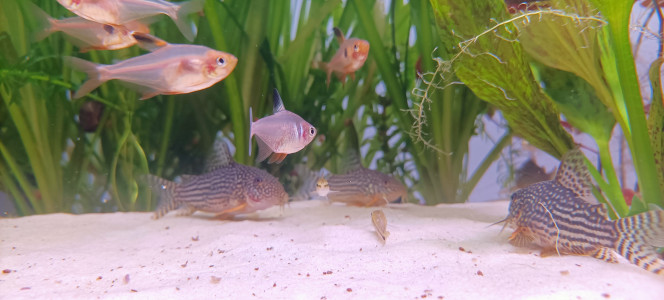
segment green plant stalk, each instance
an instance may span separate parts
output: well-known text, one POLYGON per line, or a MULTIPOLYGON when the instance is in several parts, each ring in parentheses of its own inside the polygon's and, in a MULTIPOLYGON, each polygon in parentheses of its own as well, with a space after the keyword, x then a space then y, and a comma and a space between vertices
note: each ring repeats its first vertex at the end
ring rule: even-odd
POLYGON ((494 146, 491 151, 487 154, 483 160, 473 173, 468 181, 466 181, 461 190, 461 194, 460 199, 468 199, 468 198, 480 180, 486 172, 491 165, 499 158, 502 151, 505 147, 511 144, 513 133, 509 128, 508 130, 500 139, 494 146))
POLYGON ((629 35, 629 21, 631 9, 633 3, 628 1, 592 0, 608 21, 607 26, 611 36, 610 43, 615 52, 616 62, 619 71, 620 85, 623 94, 628 116, 629 128, 622 128, 626 132, 631 132, 632 138, 631 148, 634 164, 644 201, 664 207, 664 203, 662 191, 659 185, 654 155, 647 129, 641 95, 636 74, 629 35))
MULTIPOLYGON (((231 119, 235 141, 236 152, 235 153, 235 160, 240 163, 244 164, 248 163, 249 139, 247 131, 247 124, 245 118, 244 107, 238 84, 236 75, 232 74, 223 80, 226 87, 227 97, 229 104, 231 119)), ((218 3, 214 0, 205 0, 204 10, 208 20, 216 48, 222 50, 229 48, 222 30, 223 26, 220 20, 217 10, 218 3)))
POLYGON ((163 172, 164 164, 166 157, 166 152, 168 148, 169 143, 172 129, 173 121, 175 106, 175 99, 171 96, 166 98, 166 116, 163 129, 163 134, 158 156, 156 176, 163 176, 163 172))
MULTIPOLYGON (((25 197, 27 198, 31 206, 36 209, 40 207, 40 205, 32 192, 31 193, 32 189, 25 176, 16 163, 7 149, 0 140, 0 152, 3 156, 12 174, 14 174, 17 181, 20 187, 24 192, 25 197)), ((3 172, 3 177, 8 177, 3 182, 11 182, 10 189, 13 196, 16 200, 17 205, 22 214, 32 211, 28 206, 22 199, 24 199, 16 189, 13 183, 12 179, 3 172)))
POLYGON ((621 186, 616 174, 612 161, 608 140, 597 139, 596 142, 598 146, 600 159, 604 172, 605 176, 608 181, 608 186, 609 190, 602 190, 609 195, 609 201, 613 208, 619 216, 626 216, 629 210, 622 193, 621 186))
POLYGON ((124 206, 122 199, 118 190, 117 174, 118 164, 119 158, 131 133, 128 118, 125 118, 125 129, 121 136, 119 140, 115 151, 114 152, 113 159, 111 165, 110 175, 111 181, 111 188, 113 197, 116 201, 119 211, 127 211, 128 208, 124 206))

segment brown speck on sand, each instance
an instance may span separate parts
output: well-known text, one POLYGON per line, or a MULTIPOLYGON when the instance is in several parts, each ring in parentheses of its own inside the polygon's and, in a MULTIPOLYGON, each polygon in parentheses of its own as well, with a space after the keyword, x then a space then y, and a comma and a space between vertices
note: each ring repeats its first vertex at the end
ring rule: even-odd
POLYGON ((191 238, 193 242, 194 241, 199 241, 199 236, 198 235, 196 236, 191 238))
POLYGON ((269 251, 273 250, 273 247, 269 247, 265 250, 269 251))
POLYGON ((1 272, 4 274, 8 274, 12 272, 13 271, 9 269, 5 269, 1 272))
POLYGON ((210 282, 214 284, 218 284, 221 280, 221 277, 211 276, 211 278, 210 282))
POLYGON ((482 276, 484 276, 483 272, 480 270, 478 270, 477 273, 477 275, 482 276))
POLYGON ((134 293, 139 292, 137 290, 133 289, 131 289, 131 292, 134 293))
POLYGON ((275 281, 273 284, 273 288, 277 286, 275 281))
POLYGON ((258 271, 260 269, 257 267, 253 269, 256 271, 258 271))
POLYGON ((328 275, 334 273, 331 271, 327 271, 323 272, 323 275, 328 275))
POLYGON ((128 284, 130 281, 130 275, 128 274, 126 274, 123 279, 123 283, 126 284, 128 284))
POLYGON ((170 228, 171 227, 167 226, 166 225, 165 230, 169 230, 170 228))
POLYGON ((102 279, 102 276, 99 276, 95 279, 98 281, 102 279))
POLYGON ((463 252, 467 251, 462 247, 459 247, 458 249, 463 252))
POLYGON ((352 292, 352 288, 347 288, 346 291, 348 292, 352 292))
POLYGON ((606 298, 610 298, 610 294, 606 293, 604 293, 603 292, 602 297, 606 298))
POLYGON ((560 273, 562 275, 569 275, 570 273, 570 271, 568 270, 561 270, 560 273))
POLYGON ((188 264, 188 260, 183 264, 180 266, 183 268, 187 267, 188 264))
POLYGON ((308 273, 307 272, 306 277, 310 277, 310 274, 308 273))
POLYGON ((30 287, 23 287, 19 290, 29 290, 32 288, 30 287))

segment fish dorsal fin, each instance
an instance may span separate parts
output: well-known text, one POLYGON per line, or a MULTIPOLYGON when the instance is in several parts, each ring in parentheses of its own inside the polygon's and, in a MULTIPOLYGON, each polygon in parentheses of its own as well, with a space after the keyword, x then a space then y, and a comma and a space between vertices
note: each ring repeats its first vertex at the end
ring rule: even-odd
POLYGON ((338 27, 334 27, 333 30, 335 35, 337 39, 339 44, 341 45, 345 40, 344 34, 338 27))
POLYGON ((214 142, 213 147, 206 160, 205 173, 208 173, 213 171, 227 166, 234 162, 234 160, 232 156, 228 145, 225 140, 221 136, 217 136, 214 142))
POLYGON ((277 89, 273 89, 273 114, 275 114, 281 111, 284 111, 285 109, 283 102, 281 98, 277 89))
POLYGON ((344 173, 348 173, 354 171, 363 167, 361 162, 361 158, 359 150, 359 141, 355 127, 352 121, 347 121, 346 140, 346 147, 344 155, 344 159, 342 165, 341 171, 344 173))
POLYGON ((585 157, 578 147, 575 149, 568 151, 563 157, 559 168, 554 179, 555 182, 571 190, 581 198, 587 202, 593 204, 598 203, 592 194, 592 180, 589 172, 584 160, 585 157))

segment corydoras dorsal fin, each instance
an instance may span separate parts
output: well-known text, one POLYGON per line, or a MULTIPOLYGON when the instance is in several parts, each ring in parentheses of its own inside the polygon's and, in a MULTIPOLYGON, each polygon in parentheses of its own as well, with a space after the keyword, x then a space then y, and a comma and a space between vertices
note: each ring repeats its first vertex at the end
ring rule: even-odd
POLYGON ((281 98, 277 89, 273 89, 273 114, 276 114, 277 112, 284 111, 285 109, 283 102, 281 98))
POLYGON ((563 157, 559 168, 554 179, 555 182, 571 190, 580 198, 591 204, 596 204, 598 203, 592 194, 592 180, 589 172, 584 160, 585 157, 579 148, 575 148, 575 149, 568 151, 563 157))
POLYGON ((211 172, 217 169, 225 167, 229 165, 234 162, 234 161, 227 143, 221 136, 217 136, 214 142, 213 147, 206 160, 205 171, 203 172, 207 173, 211 172))
POLYGON ((335 35, 337 39, 339 44, 341 45, 345 40, 344 34, 338 27, 334 27, 333 30, 335 35))
POLYGON ((355 127, 353 122, 349 120, 346 125, 347 125, 346 132, 346 145, 345 152, 343 156, 344 158, 341 169, 342 173, 348 173, 355 170, 362 168, 361 159, 359 151, 359 141, 355 127))

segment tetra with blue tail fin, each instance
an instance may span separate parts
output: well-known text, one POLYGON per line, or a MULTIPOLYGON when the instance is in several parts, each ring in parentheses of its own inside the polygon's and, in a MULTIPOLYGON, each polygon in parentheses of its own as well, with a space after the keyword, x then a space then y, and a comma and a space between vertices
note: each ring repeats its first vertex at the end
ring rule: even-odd
POLYGON ((583 255, 590 256, 610 262, 617 262, 616 252, 637 266, 660 275, 664 275, 664 261, 659 258, 655 248, 664 246, 664 211, 656 210, 616 220, 610 220, 605 204, 597 204, 591 193, 592 182, 581 151, 577 149, 568 152, 563 158, 557 174, 553 180, 536 183, 512 193, 510 202, 509 213, 504 222, 515 230, 509 239, 511 244, 521 247, 532 245, 542 248, 542 256, 556 254, 583 255))
POLYGON ((256 168, 239 164, 233 160, 228 147, 223 140, 216 140, 215 145, 215 152, 212 158, 214 165, 210 165, 206 168, 207 174, 183 176, 182 183, 176 183, 151 175, 147 176, 153 189, 159 191, 161 198, 154 215, 155 220, 161 217, 170 211, 179 208, 188 214, 198 211, 213 213, 224 217, 248 213, 268 208, 274 205, 284 205, 288 200, 288 195, 285 191, 282 184, 273 176, 263 170, 256 168))

